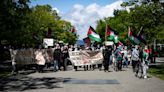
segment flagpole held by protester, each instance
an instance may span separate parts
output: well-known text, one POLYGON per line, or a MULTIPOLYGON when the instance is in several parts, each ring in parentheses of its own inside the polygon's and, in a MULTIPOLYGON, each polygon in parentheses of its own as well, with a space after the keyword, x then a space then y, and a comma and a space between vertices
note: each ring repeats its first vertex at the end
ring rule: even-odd
POLYGON ((107 40, 107 23, 106 25, 105 36, 105 43, 107 40))

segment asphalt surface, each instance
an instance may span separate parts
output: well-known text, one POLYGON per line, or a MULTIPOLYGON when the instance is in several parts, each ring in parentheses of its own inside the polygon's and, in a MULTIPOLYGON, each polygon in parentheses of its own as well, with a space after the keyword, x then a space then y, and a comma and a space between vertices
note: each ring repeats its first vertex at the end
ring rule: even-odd
POLYGON ((137 77, 135 77, 133 72, 131 68, 123 68, 123 71, 116 72, 111 67, 109 72, 100 71, 97 69, 93 71, 83 71, 83 69, 79 69, 79 71, 75 71, 70 67, 68 71, 60 71, 56 72, 50 71, 45 71, 44 73, 40 73, 32 71, 25 71, 27 72, 22 71, 21 74, 14 76, 4 78, 0 80, 1 81, 0 86, 0 91, 16 91, 35 92, 164 92, 164 81, 150 75, 147 79, 141 79, 137 77), (119 83, 114 84, 106 82, 104 82, 109 80, 114 80, 118 82, 119 83), (79 82, 80 83, 65 83, 65 81, 69 81, 71 80, 75 80, 79 82), (78 80, 82 81, 83 82, 80 82, 78 80), (89 82, 90 80, 92 83, 89 82), (86 82, 84 82, 84 81, 88 81, 86 82), (95 82, 99 81, 98 82, 98 83, 95 82))

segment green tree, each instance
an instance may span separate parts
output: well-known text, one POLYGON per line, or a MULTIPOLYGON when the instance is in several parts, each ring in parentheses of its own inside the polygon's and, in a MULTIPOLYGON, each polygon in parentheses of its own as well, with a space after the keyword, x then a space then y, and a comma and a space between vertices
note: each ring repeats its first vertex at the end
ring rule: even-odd
POLYGON ((98 21, 96 31, 100 33, 103 37, 104 39, 105 35, 104 34, 105 28, 104 24, 108 24, 111 28, 115 29, 119 34, 119 40, 120 40, 126 43, 128 42, 127 34, 128 32, 128 26, 131 26, 133 30, 133 33, 137 34, 139 31, 143 30, 147 38, 146 38, 148 43, 152 43, 154 40, 155 39, 161 43, 164 42, 164 37, 161 36, 164 34, 164 9, 162 5, 158 2, 152 3, 154 2, 149 3, 151 2, 142 3, 138 4, 138 1, 132 2, 134 0, 130 0, 132 1, 124 3, 121 5, 125 8, 130 5, 132 5, 135 7, 130 8, 130 12, 129 13, 126 9, 122 10, 115 10, 114 13, 114 17, 111 17, 105 18, 102 20, 100 20, 98 21))
POLYGON ((49 5, 38 5, 29 9, 29 5, 28 7, 29 0, 1 0, 0 3, 0 31, 0 43, 3 44, 8 44, 17 46, 19 45, 23 45, 23 44, 28 46, 33 45, 40 43, 41 44, 42 43, 42 39, 46 37, 46 33, 50 28, 52 31, 52 37, 57 40, 65 40, 65 42, 73 44, 76 41, 77 37, 76 35, 69 33, 69 31, 72 25, 70 24, 72 23, 63 20, 62 21, 60 17, 57 13, 56 10, 52 10, 52 7, 49 5), (38 40, 34 40, 33 35, 34 37, 34 33, 38 38, 38 40), (64 35, 62 34, 66 33, 70 36, 64 35), (73 37, 68 37, 71 36, 73 37))
POLYGON ((0 30, 0 41, 2 42, 6 42, 6 43, 14 45, 15 44, 20 45, 18 44, 22 42, 25 40, 19 37, 25 37, 24 33, 25 34, 26 34, 24 30, 27 28, 26 23, 27 23, 26 20, 28 20, 28 17, 25 15, 30 12, 30 10, 28 6, 28 4, 29 0, 1 0, 0 3, 0 27, 1 25, 0 30))

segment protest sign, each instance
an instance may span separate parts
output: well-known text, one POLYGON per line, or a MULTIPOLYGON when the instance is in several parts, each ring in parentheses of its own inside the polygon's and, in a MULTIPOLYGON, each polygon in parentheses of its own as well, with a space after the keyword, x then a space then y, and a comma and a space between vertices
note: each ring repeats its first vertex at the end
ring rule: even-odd
POLYGON ((80 66, 87 65, 98 64, 102 63, 103 59, 103 56, 101 52, 99 51, 87 51, 83 50, 85 51, 71 51, 69 52, 70 60, 73 64, 75 66, 80 66))
MULTIPOLYGON (((32 64, 37 64, 38 62, 36 60, 37 53, 35 53, 39 50, 37 49, 23 49, 19 50, 11 50, 11 56, 15 57, 14 58, 14 62, 17 64, 25 65, 32 64), (12 53, 13 51, 17 53, 12 53)), ((45 60, 46 60, 46 63, 49 63, 53 61, 53 53, 52 49, 43 49, 41 50, 45 60)))

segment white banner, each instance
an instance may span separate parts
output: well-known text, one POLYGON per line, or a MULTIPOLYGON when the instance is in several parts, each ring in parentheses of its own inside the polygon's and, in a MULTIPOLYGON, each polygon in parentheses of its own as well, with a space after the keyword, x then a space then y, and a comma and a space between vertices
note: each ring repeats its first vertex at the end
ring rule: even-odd
POLYGON ((69 53, 70 59, 73 65, 78 66, 88 65, 97 64, 101 64, 103 60, 103 57, 102 52, 98 51, 70 51, 69 53))

